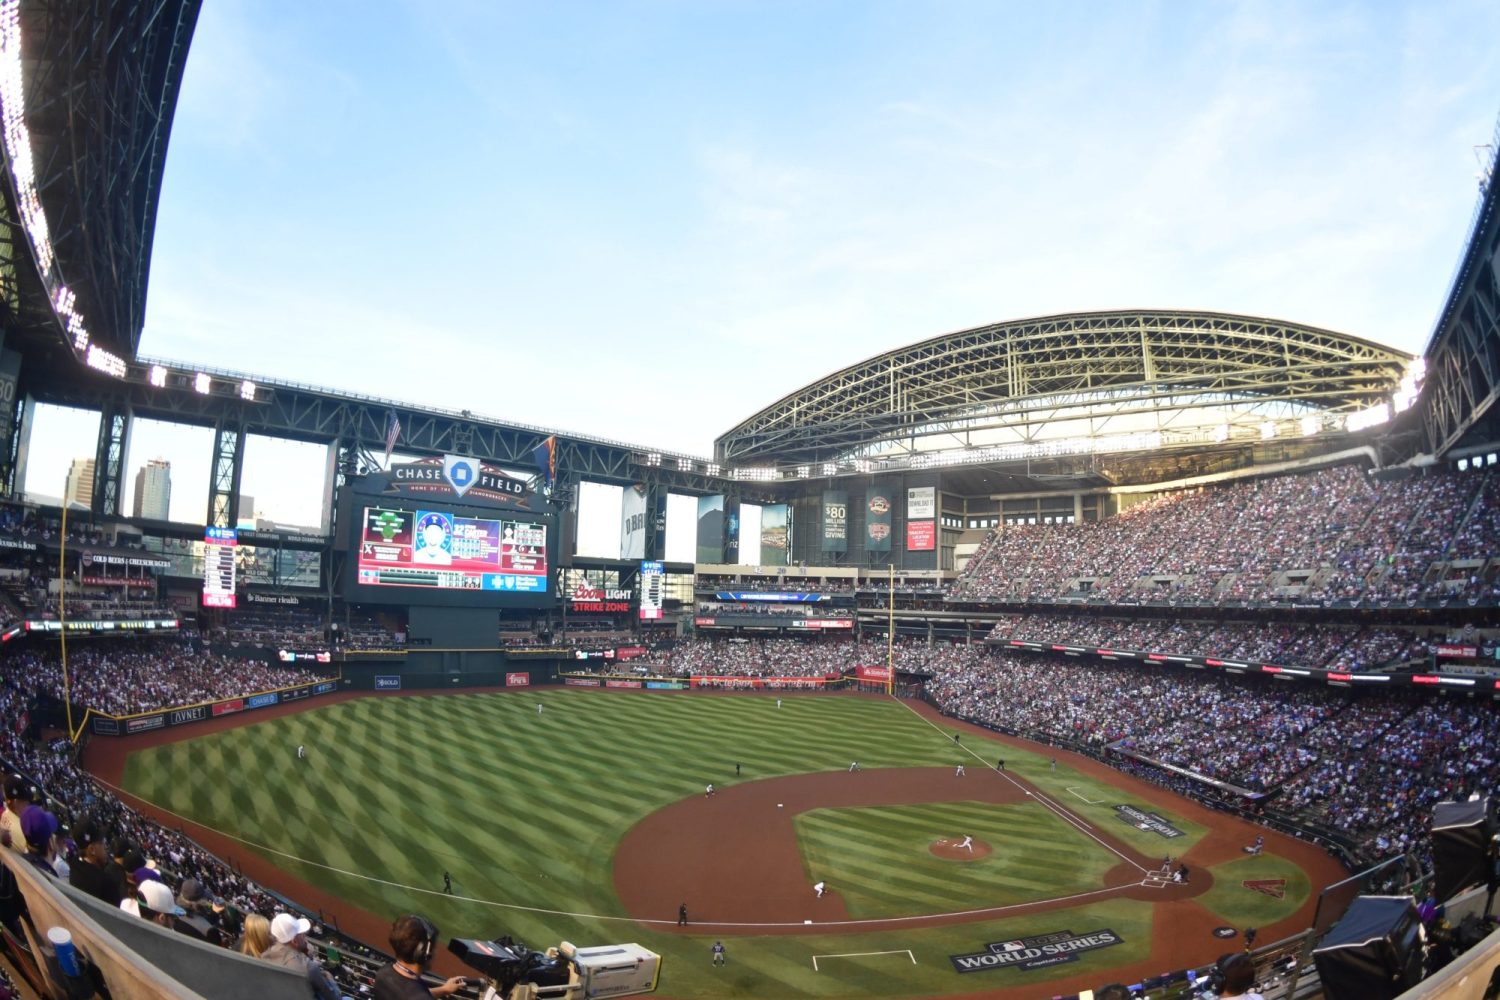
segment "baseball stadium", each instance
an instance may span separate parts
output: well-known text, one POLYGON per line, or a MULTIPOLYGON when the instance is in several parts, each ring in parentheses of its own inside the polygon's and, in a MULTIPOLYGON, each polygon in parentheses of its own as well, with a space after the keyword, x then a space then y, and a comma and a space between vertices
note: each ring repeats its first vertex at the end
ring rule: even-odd
POLYGON ((1013 319, 926 338, 819 377, 718 434, 706 457, 139 353, 166 149, 200 6, 197 0, 0 0, 5 217, 0 222, 0 698, 5 702, 0 996, 57 998, 658 997, 1477 998, 1500 990, 1496 801, 1500 756, 1500 197, 1486 180, 1430 340, 1419 355, 1291 320, 1185 309, 1091 311, 1013 319), (257 517, 241 485, 255 438, 316 445, 327 465, 321 525, 292 526, 257 517), (174 522, 150 505, 165 462, 128 474, 131 432, 146 421, 198 428, 211 451, 207 524, 174 522), (37 412, 50 407, 91 414, 99 430, 62 499, 24 489, 37 412), (618 499, 619 557, 585 554, 578 543, 584 492, 603 487, 618 499), (668 531, 692 537, 692 560, 668 550, 668 531))

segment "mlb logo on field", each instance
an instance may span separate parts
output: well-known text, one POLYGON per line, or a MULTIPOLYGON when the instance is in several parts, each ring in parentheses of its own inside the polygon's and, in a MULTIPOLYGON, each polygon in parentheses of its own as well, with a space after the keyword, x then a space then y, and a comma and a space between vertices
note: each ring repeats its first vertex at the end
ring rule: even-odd
POLYGON ((1025 942, 1018 940, 1013 940, 995 945, 991 945, 992 950, 998 953, 1003 953, 1021 950, 1026 947, 1025 942))
POLYGON ((461 497, 478 481, 479 472, 478 463, 472 458, 453 455, 445 455, 443 461, 443 470, 444 478, 457 495, 461 497))

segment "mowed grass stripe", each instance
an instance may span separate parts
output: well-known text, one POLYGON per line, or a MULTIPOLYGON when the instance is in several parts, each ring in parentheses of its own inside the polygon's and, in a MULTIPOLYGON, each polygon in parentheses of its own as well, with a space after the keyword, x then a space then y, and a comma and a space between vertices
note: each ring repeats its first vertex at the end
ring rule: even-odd
MULTIPOLYGON (((852 759, 869 768, 971 765, 968 740, 962 748, 894 702, 834 697, 765 698, 576 692, 553 688, 518 693, 361 699, 133 755, 126 783, 157 803, 258 843, 431 891, 440 889, 444 867, 461 895, 585 913, 615 914, 611 862, 622 833, 646 814, 685 797, 702 795, 703 784, 734 785, 734 763, 743 764, 742 781, 845 768, 852 759), (309 761, 294 759, 298 743, 308 745, 309 761)), ((662 991, 670 995, 823 996, 938 992, 952 984, 932 978, 953 931, 934 934, 922 969, 893 969, 858 988, 837 977, 810 978, 809 947, 830 952, 908 946, 927 932, 867 936, 813 940, 762 935, 728 941, 735 980, 712 974, 705 940, 659 932, 648 926, 502 910, 394 886, 384 886, 275 858, 297 874, 379 914, 415 907, 430 913, 449 935, 492 937, 506 932, 541 948, 564 938, 594 945, 635 939, 667 956, 662 991)), ((890 835, 903 846, 884 850, 863 831, 841 838, 839 853, 872 853, 859 887, 883 904, 910 913, 918 891, 975 895, 977 868, 938 862, 924 880, 911 862, 935 836, 979 835, 987 804, 958 802, 935 829, 903 816, 890 835)), ((1016 841, 1035 834, 1050 851, 1056 838, 1044 827, 1031 832, 1016 824, 1006 833, 1016 841)), ((972 748, 995 756, 977 737, 972 748)))
POLYGON ((795 818, 810 871, 840 887, 852 915, 864 917, 908 915, 917 912, 942 912, 1050 898, 1103 887, 1103 876, 1113 864, 1114 857, 1035 804, 938 803, 913 806, 817 810, 795 818), (955 862, 933 857, 927 848, 935 839, 959 840, 966 834, 997 847, 989 857, 955 862), (1043 845, 1017 849, 1014 844, 1043 845))

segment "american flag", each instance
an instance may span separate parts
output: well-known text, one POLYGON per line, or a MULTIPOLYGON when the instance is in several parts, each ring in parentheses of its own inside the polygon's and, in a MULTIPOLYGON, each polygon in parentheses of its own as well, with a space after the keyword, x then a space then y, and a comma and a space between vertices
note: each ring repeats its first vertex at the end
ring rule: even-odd
POLYGON ((390 417, 390 423, 386 434, 384 464, 389 467, 391 456, 400 434, 401 424, 397 415, 393 412, 390 417))

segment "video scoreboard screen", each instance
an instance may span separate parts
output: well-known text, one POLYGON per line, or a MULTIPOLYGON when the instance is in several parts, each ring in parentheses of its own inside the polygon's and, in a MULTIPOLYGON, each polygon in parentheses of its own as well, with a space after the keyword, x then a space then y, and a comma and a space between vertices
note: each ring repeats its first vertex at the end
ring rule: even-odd
POLYGON ((459 515, 449 510, 364 506, 358 543, 357 582, 360 586, 426 589, 452 593, 546 595, 548 584, 547 525, 514 518, 483 518, 459 515))
POLYGON ((232 528, 207 527, 205 531, 204 546, 202 603, 203 607, 236 608, 236 562, 237 532, 232 528))

